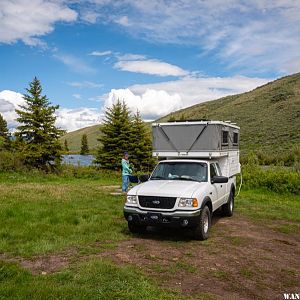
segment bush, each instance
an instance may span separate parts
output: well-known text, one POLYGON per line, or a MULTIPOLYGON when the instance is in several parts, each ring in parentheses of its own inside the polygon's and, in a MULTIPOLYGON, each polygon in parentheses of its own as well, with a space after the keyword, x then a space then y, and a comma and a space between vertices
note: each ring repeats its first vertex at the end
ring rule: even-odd
POLYGON ((263 167, 256 165, 244 165, 242 169, 243 183, 243 188, 249 189, 254 188, 263 188, 279 193, 289 193, 300 194, 300 172, 295 171, 291 168, 283 167, 263 167))
POLYGON ((277 166, 287 166, 289 167, 294 166, 300 163, 300 147, 295 147, 288 150, 287 150, 277 153, 269 153, 265 151, 261 150, 253 151, 241 157, 241 162, 244 164, 256 164, 268 166, 272 165, 277 166))
POLYGON ((25 168, 24 164, 24 160, 21 154, 18 152, 0 151, 0 171, 11 171, 24 170, 25 168))

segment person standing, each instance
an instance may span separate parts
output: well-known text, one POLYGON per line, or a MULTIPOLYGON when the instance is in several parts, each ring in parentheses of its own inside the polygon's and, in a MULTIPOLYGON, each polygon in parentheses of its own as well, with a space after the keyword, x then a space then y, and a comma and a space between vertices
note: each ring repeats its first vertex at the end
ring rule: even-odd
POLYGON ((128 152, 125 152, 121 162, 122 166, 122 192, 126 192, 129 186, 130 180, 129 182, 129 177, 132 173, 132 168, 130 167, 129 160, 129 156, 128 152))

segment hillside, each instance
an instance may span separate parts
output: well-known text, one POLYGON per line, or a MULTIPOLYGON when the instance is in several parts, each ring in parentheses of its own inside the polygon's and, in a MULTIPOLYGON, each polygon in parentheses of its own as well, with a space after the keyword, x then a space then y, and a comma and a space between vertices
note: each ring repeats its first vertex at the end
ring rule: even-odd
MULTIPOLYGON (((274 81, 246 93, 230 96, 207 102, 195 105, 191 107, 174 112, 158 120, 159 121, 167 121, 171 119, 202 119, 229 120, 238 124, 241 128, 241 149, 245 151, 261 149, 267 152, 276 153, 290 149, 295 146, 300 144, 300 72, 274 81)), ((88 135, 89 144, 91 149, 97 145, 96 137, 99 132, 99 125, 95 125, 66 134, 62 139, 67 138, 70 149, 78 152, 80 148, 82 134, 85 133, 88 135)))
POLYGON ((100 129, 99 131, 100 125, 94 125, 92 126, 87 127, 74 131, 70 132, 64 135, 61 139, 61 140, 63 144, 65 139, 66 139, 68 143, 69 148, 71 153, 78 153, 80 152, 81 144, 81 139, 83 134, 86 134, 88 139, 88 143, 90 150, 95 150, 97 147, 98 143, 97 138, 101 133, 100 129))

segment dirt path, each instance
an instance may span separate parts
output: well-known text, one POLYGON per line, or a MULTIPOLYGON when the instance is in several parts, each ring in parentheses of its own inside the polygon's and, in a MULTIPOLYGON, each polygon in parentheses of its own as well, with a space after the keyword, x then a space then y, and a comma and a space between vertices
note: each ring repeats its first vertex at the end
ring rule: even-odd
POLYGON ((80 256, 75 249, 63 253, 29 259, 19 258, 7 259, 3 255, 0 259, 17 261, 24 267, 35 273, 44 273, 55 272, 71 264, 87 260, 94 256, 107 258, 119 264, 130 264, 134 265, 148 275, 154 278, 160 286, 178 290, 181 294, 194 296, 203 294, 220 299, 283 299, 283 293, 300 293, 300 235, 288 235, 276 232, 260 224, 256 224, 243 217, 236 215, 232 218, 214 218, 210 240, 202 242, 192 240, 185 232, 163 229, 153 229, 141 236, 130 237, 126 241, 119 243, 116 249, 103 251, 89 256, 80 256))

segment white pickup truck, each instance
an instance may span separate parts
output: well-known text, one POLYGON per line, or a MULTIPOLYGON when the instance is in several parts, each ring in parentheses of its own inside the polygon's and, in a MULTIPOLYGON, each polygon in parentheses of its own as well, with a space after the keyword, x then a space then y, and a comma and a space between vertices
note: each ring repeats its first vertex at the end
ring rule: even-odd
POLYGON ((153 124, 153 154, 159 157, 167 155, 168 159, 160 161, 155 168, 150 177, 141 176, 142 182, 127 192, 124 210, 124 215, 128 223, 129 230, 134 233, 141 233, 146 231, 147 226, 167 226, 185 228, 190 228, 194 233, 195 239, 204 240, 208 238, 212 215, 220 207, 225 216, 232 216, 234 207, 234 197, 236 189, 236 175, 239 171, 238 148, 232 145, 238 143, 234 134, 238 132, 239 127, 223 122, 205 122, 184 122, 153 124), (201 145, 210 137, 220 139, 220 146, 217 142, 213 148, 211 140, 206 146, 201 145), (189 138, 185 140, 177 131, 189 134, 189 138), (207 157, 206 160, 199 157, 207 157), (166 138, 170 143, 166 143, 166 138))

